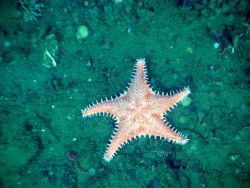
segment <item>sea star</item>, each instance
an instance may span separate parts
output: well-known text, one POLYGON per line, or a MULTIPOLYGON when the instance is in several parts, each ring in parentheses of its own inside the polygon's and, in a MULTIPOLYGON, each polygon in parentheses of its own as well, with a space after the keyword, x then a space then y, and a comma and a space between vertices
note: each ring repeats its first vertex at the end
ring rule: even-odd
POLYGON ((82 112, 83 117, 95 115, 111 115, 116 121, 116 128, 104 156, 104 160, 109 161, 113 158, 117 151, 125 144, 141 136, 158 137, 166 139, 166 140, 181 144, 185 144, 189 140, 182 134, 172 128, 169 123, 164 120, 164 115, 173 108, 173 107, 190 93, 189 87, 187 87, 177 92, 171 92, 168 94, 160 94, 152 90, 149 85, 147 79, 146 64, 144 59, 137 59, 135 66, 135 72, 127 89, 124 93, 109 100, 107 99, 88 106, 82 112))

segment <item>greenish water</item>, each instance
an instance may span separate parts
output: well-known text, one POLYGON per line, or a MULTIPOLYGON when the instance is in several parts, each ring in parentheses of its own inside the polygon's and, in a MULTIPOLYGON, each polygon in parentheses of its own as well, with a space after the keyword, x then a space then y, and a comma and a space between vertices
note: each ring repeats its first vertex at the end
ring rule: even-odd
POLYGON ((33 16, 34 20, 26 20, 25 1, 12 0, 14 1, 1 1, 0 14, 0 111, 0 187, 8 188, 51 187, 75 188, 80 187, 130 188, 203 187, 246 187, 250 185, 250 164, 249 69, 249 32, 243 33, 236 45, 237 35, 232 45, 221 36, 217 38, 208 31, 206 19, 197 14, 190 6, 180 6, 167 1, 125 1, 120 2, 110 1, 34 1, 41 6, 33 16), (102 159, 116 122, 109 117, 97 116, 82 119, 81 109, 94 102, 124 91, 130 80, 136 58, 145 58, 147 63, 149 82, 154 90, 164 92, 189 86, 191 91, 191 103, 187 105, 180 104, 165 117, 168 121, 191 140, 185 145, 172 144, 159 139, 142 138, 125 145, 108 164, 102 159), (76 32, 80 25, 86 26, 89 33, 85 38, 77 39, 76 32), (42 16, 35 16, 38 12, 42 16), (215 43, 220 44, 217 49, 215 43))

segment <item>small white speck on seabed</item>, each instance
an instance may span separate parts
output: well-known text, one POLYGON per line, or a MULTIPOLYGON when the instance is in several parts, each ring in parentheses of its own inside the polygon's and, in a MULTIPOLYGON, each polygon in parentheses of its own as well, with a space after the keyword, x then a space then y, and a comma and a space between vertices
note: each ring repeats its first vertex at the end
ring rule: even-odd
POLYGON ((215 42, 213 46, 214 46, 215 49, 218 49, 220 46, 221 45, 217 42, 215 42))

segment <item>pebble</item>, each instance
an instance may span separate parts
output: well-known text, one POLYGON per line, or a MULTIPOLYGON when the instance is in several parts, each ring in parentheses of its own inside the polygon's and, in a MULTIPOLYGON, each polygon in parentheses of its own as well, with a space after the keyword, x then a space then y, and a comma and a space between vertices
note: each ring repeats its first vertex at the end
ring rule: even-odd
POLYGON ((214 43, 214 47, 215 49, 219 48, 220 44, 216 42, 214 43))
POLYGON ((90 168, 88 171, 88 172, 90 176, 94 176, 96 174, 96 170, 94 168, 90 168))
POLYGON ((76 37, 78 40, 81 40, 85 38, 88 37, 89 33, 89 31, 88 27, 84 25, 81 25, 77 28, 76 37))
POLYGON ((189 121, 188 120, 187 116, 182 116, 179 118, 179 122, 183 124, 185 124, 189 121))
POLYGON ((190 105, 192 101, 193 100, 189 97, 184 98, 181 102, 181 103, 184 107, 185 105, 185 107, 190 105))

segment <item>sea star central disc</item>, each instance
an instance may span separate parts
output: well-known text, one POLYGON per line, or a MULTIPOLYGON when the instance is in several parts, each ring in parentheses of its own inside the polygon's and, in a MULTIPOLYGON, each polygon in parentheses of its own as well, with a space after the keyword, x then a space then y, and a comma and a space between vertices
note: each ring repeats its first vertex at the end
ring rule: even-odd
POLYGON ((173 142, 181 144, 187 143, 188 139, 179 132, 173 130, 168 122, 164 121, 164 114, 169 111, 180 101, 187 96, 190 92, 189 88, 185 88, 177 92, 170 92, 170 94, 160 94, 152 90, 147 82, 146 68, 145 59, 137 59, 135 67, 135 73, 127 90, 118 97, 113 98, 98 102, 85 108, 82 112, 83 117, 102 114, 103 115, 111 115, 116 121, 116 125, 117 127, 105 153, 103 158, 107 161, 110 161, 121 147, 125 144, 138 137, 145 136, 149 136, 160 137, 173 142))

